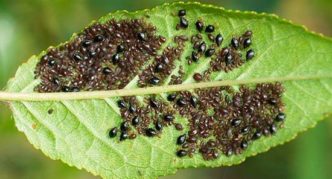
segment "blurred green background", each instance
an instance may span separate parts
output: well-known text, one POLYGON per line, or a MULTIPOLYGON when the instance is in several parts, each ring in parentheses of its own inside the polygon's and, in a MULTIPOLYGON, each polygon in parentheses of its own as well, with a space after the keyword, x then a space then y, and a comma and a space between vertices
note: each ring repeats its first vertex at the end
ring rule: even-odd
MULTIPOLYGON (((48 0, 0 0, 0 84, 1 88, 5 86, 7 80, 14 75, 15 71, 20 64, 28 59, 32 54, 36 54, 51 45, 55 45, 68 39, 72 33, 78 31, 95 19, 115 10, 135 10, 152 7, 161 4, 166 1, 156 0, 48 0)), ((332 174, 329 170, 332 166, 332 139, 332 123, 330 119, 322 122, 315 128, 310 130, 291 142, 273 149, 266 153, 248 159, 243 164, 231 167, 208 169, 191 169, 181 170, 175 175, 164 177, 164 179, 188 178, 192 179, 205 178, 225 178, 229 179, 246 178, 264 179, 268 178, 317 179, 331 178, 332 174)), ((51 160, 30 145, 23 134, 17 131, 9 110, 5 104, 0 103, 0 179, 39 179, 43 178, 54 179, 89 179, 98 178, 84 171, 80 171, 61 162, 51 160)), ((275 13, 296 23, 305 25, 310 29, 328 36, 332 36, 332 0, 326 0, 206 0, 200 2, 210 3, 230 9, 251 10, 262 12, 275 13)))

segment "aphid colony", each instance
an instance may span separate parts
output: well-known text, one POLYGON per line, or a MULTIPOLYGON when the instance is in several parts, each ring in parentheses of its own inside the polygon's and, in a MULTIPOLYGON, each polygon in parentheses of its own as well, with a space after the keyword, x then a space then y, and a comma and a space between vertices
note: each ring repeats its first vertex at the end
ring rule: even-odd
MULTIPOLYGON (((49 49, 38 64, 35 71, 36 77, 40 77, 42 81, 35 90, 41 92, 69 92, 99 90, 107 90, 124 88, 130 80, 140 73, 142 66, 153 57, 157 56, 157 52, 165 41, 164 37, 155 35, 156 31, 155 27, 147 23, 141 19, 125 20, 117 21, 113 19, 104 24, 95 24, 87 28, 69 43, 66 43, 57 48, 53 48, 49 49)), ((158 79, 151 79, 151 83, 158 83, 158 79)))
MULTIPOLYGON (((193 35, 189 38, 185 33, 173 37, 172 42, 161 50, 161 46, 167 41, 164 37, 156 35, 156 28, 142 19, 124 20, 117 21, 113 19, 104 24, 95 24, 87 28, 71 41, 56 48, 49 49, 37 65, 35 73, 41 79, 41 83, 34 90, 41 92, 71 92, 95 90, 108 90, 124 88, 134 77, 138 76, 137 87, 143 87, 163 85, 181 84, 186 73, 181 65, 177 68, 179 73, 172 73, 176 68, 176 60, 180 60, 189 40, 192 48, 191 54, 187 57, 188 65, 210 58, 210 66, 202 74, 194 73, 192 78, 197 82, 210 80, 210 73, 221 71, 227 72, 239 67, 247 61, 255 57, 255 52, 250 47, 252 43, 252 33, 249 29, 239 37, 234 37, 223 48, 224 37, 221 33, 213 34, 216 30, 215 25, 207 24, 201 19, 197 20, 192 26, 197 30, 197 34, 193 35), (204 41, 204 35, 210 41, 204 41)), ((205 160, 217 159, 221 154, 229 156, 242 153, 252 142, 263 136, 269 136, 274 134, 282 127, 286 116, 283 112, 284 105, 281 99, 283 88, 280 83, 269 83, 252 86, 240 86, 238 91, 231 87, 217 87, 187 91, 181 91, 168 94, 166 98, 159 95, 146 95, 143 102, 139 101, 135 96, 118 98, 117 104, 121 113, 122 121, 119 126, 112 126, 108 132, 109 137, 122 141, 134 139, 139 135, 153 137, 161 135, 164 127, 173 126, 175 130, 182 132, 173 143, 179 147, 175 153, 178 157, 192 156, 199 152, 205 160), (184 126, 176 120, 176 115, 188 119, 188 126, 184 126)), ((178 11, 179 22, 176 26, 176 30, 183 31, 189 28, 190 24, 186 17, 187 11, 183 9, 178 11)))

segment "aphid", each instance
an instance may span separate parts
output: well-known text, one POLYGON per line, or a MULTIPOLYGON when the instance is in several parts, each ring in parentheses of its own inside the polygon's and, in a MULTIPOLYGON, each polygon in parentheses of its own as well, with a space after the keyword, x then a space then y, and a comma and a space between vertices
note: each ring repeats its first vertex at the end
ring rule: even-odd
POLYGON ((170 101, 174 101, 176 98, 177 96, 174 92, 173 94, 169 94, 167 97, 167 100, 170 101))
POLYGON ((83 60, 83 57, 82 56, 79 52, 75 52, 73 55, 73 59, 77 61, 79 61, 83 60))
POLYGON ((252 36, 253 32, 252 34, 252 31, 249 30, 245 32, 244 35, 244 36, 248 36, 246 37, 251 36, 252 36))
POLYGON ((277 126, 273 124, 269 127, 269 132, 270 130, 271 134, 275 134, 277 131, 277 126))
POLYGON ((103 69, 103 73, 106 75, 110 74, 112 72, 110 68, 106 67, 103 69))
POLYGON ((164 116, 164 120, 168 122, 170 122, 174 120, 174 116, 169 114, 168 114, 164 116))
POLYGON ((178 16, 185 16, 186 14, 186 10, 185 9, 181 9, 180 11, 179 9, 178 16))
POLYGON ((201 52, 205 52, 207 47, 206 48, 206 44, 207 43, 203 42, 199 45, 198 51, 201 52))
POLYGON ((138 32, 138 36, 139 40, 146 41, 147 39, 146 34, 144 32, 140 32, 139 34, 138 32))
POLYGON ((137 126, 140 122, 140 118, 138 116, 134 116, 136 117, 133 117, 132 121, 132 125, 137 126))
POLYGON ((63 86, 62 89, 63 92, 71 92, 71 91, 70 87, 66 86, 63 86))
POLYGON ((135 105, 130 104, 129 109, 130 114, 131 113, 135 113, 136 111, 137 110, 135 105))
POLYGON ((124 51, 125 49, 124 45, 121 44, 117 46, 117 53, 120 53, 124 51))
POLYGON ((193 79, 198 82, 201 81, 202 81, 203 78, 201 74, 200 73, 196 73, 193 75, 193 79))
POLYGON ((248 48, 251 44, 252 43, 250 38, 245 38, 247 39, 244 39, 243 43, 243 47, 246 48, 248 48))
POLYGON ((239 47, 239 43, 238 39, 234 38, 232 38, 231 43, 232 47, 236 49, 240 48, 239 47))
POLYGON ((60 85, 60 80, 56 77, 54 78, 53 79, 53 83, 56 85, 60 85))
POLYGON ((209 48, 205 53, 206 58, 207 57, 211 57, 215 52, 215 49, 211 48, 209 48))
POLYGON ((286 119, 286 115, 285 114, 281 112, 282 113, 280 113, 276 116, 275 121, 280 122, 284 121, 286 119))
POLYGON ((235 127, 240 125, 241 124, 241 120, 239 119, 233 119, 231 122, 231 126, 235 127))
POLYGON ((254 51, 251 49, 248 51, 247 50, 246 57, 247 61, 248 60, 252 59, 255 55, 254 51))
POLYGON ((48 65, 52 67, 52 65, 53 67, 56 63, 55 59, 51 58, 48 60, 48 65))
POLYGON ((94 42, 102 42, 104 40, 104 36, 100 34, 96 36, 95 35, 94 42))
POLYGON ((234 154, 233 153, 232 149, 230 149, 226 152, 226 156, 230 156, 234 154))
POLYGON ((119 108, 126 108, 127 106, 124 100, 118 100, 117 103, 119 108))
POLYGON ((195 24, 197 30, 200 32, 202 31, 204 27, 204 23, 202 21, 198 20, 195 24))
POLYGON ((195 108, 197 107, 198 100, 195 96, 191 96, 190 100, 190 104, 195 108))
POLYGON ((151 107, 154 108, 158 108, 159 107, 159 103, 154 99, 151 98, 149 102, 151 107))
POLYGON ((48 114, 51 114, 55 111, 53 109, 49 109, 48 112, 48 114))
POLYGON ((159 64, 156 64, 155 68, 155 72, 160 72, 164 70, 164 65, 161 63, 157 63, 159 64))
POLYGON ((215 41, 218 47, 219 46, 222 44, 223 40, 223 36, 220 34, 218 34, 215 39, 215 41))
POLYGON ((248 146, 248 142, 244 141, 242 141, 240 145, 240 146, 242 149, 246 149, 248 146))
POLYGON ((146 128, 146 132, 145 130, 147 136, 150 137, 152 137, 156 135, 157 133, 155 129, 149 128, 147 130, 146 128))
POLYGON ((118 54, 114 54, 112 58, 112 63, 115 64, 119 62, 121 58, 119 54, 117 53, 118 54))
POLYGON ((180 17, 180 26, 183 28, 187 28, 188 26, 188 20, 184 17, 180 17))
POLYGON ((186 139, 186 134, 182 134, 184 135, 180 135, 177 139, 177 145, 181 145, 185 143, 186 139))
POLYGON ((210 33, 214 32, 215 28, 213 25, 208 25, 205 30, 205 32, 210 33))
POLYGON ((254 140, 255 140, 259 139, 262 135, 263 134, 259 131, 258 131, 256 132, 255 132, 252 138, 254 140))
POLYGON ((163 129, 163 125, 162 125, 161 121, 158 120, 155 124, 155 126, 156 130, 161 131, 163 129))
POLYGON ((231 53, 228 53, 225 57, 225 58, 226 65, 230 65, 229 64, 233 63, 233 57, 231 53))
POLYGON ((241 133, 243 134, 247 134, 249 131, 249 127, 245 127, 241 129, 241 133))
POLYGON ((118 129, 116 127, 112 128, 109 132, 109 137, 113 138, 116 137, 117 133, 118 133, 118 129))
POLYGON ((83 40, 81 43, 82 46, 85 47, 89 47, 92 43, 92 41, 88 40, 83 40))
POLYGON ((178 150, 176 153, 177 156, 179 157, 183 157, 187 155, 187 151, 183 150, 178 150))
POLYGON ((129 135, 128 134, 126 131, 122 131, 120 135, 120 141, 124 141, 124 140, 128 139, 129 135))
POLYGON ((175 129, 179 131, 182 131, 183 130, 183 126, 179 123, 176 123, 175 125, 175 129))
POLYGON ((185 106, 186 104, 187 106, 187 101, 183 98, 182 97, 177 100, 177 105, 181 107, 185 106))
POLYGON ((160 80, 160 79, 154 76, 155 77, 152 77, 149 81, 150 84, 155 85, 159 84, 160 80))
POLYGON ((191 59, 195 62, 197 62, 199 60, 199 56, 198 56, 197 52, 193 51, 191 57, 191 59))
POLYGON ((129 128, 129 122, 125 121, 126 122, 122 122, 120 127, 121 131, 127 131, 129 128))

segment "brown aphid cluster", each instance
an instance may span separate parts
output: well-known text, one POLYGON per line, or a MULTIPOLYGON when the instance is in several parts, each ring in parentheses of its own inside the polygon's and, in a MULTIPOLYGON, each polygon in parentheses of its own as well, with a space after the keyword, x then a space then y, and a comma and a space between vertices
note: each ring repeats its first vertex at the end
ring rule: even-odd
POLYGON ((211 69, 214 71, 222 71, 228 72, 243 65, 246 61, 246 60, 250 60, 254 57, 255 53, 252 49, 248 50, 245 49, 249 48, 252 43, 252 32, 250 31, 246 31, 243 35, 237 38, 235 37, 232 38, 228 47, 223 48, 217 52, 217 56, 213 58, 213 59, 210 63, 211 69), (243 51, 245 51, 245 58, 242 58, 243 54, 242 56, 243 51))
POLYGON ((173 101, 173 105, 181 114, 189 119, 189 131, 178 137, 177 143, 180 147, 177 154, 181 157, 188 155, 191 157, 197 152, 201 153, 204 159, 209 160, 216 159, 220 154, 224 154, 228 156, 235 154, 239 154, 248 147, 251 142, 258 139, 262 136, 267 136, 275 134, 282 125, 285 118, 283 111, 283 104, 281 100, 281 96, 283 92, 283 87, 278 83, 273 84, 259 84, 253 89, 243 86, 236 92, 229 87, 213 88, 195 91, 196 94, 188 92, 181 92, 177 93, 173 101), (182 142, 178 142, 184 138, 186 139, 182 142))
POLYGON ((35 72, 36 76, 42 80, 41 84, 37 86, 35 90, 41 92, 70 92, 96 90, 104 90, 119 89, 125 87, 128 82, 135 76, 139 74, 142 66, 149 60, 157 55, 157 52, 166 38, 156 35, 156 29, 153 25, 146 23, 143 19, 123 20, 116 20, 112 19, 104 24, 94 24, 86 29, 70 42, 64 44, 59 47, 49 49, 41 59, 36 68, 35 72))
POLYGON ((164 49, 162 55, 159 55, 155 57, 155 59, 152 64, 148 65, 139 76, 138 86, 141 87, 151 86, 156 85, 162 85, 165 79, 171 74, 175 67, 175 60, 180 60, 180 56, 182 55, 185 45, 185 43, 187 40, 186 36, 175 36, 173 40, 176 44, 176 47, 169 46, 164 49))

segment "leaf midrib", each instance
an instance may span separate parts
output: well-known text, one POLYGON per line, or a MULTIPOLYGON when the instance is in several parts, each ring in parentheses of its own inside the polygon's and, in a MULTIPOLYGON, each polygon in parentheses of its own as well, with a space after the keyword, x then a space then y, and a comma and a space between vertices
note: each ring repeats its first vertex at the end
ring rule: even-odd
POLYGON ((323 75, 297 76, 272 77, 249 79, 215 81, 185 84, 162 86, 141 88, 129 89, 121 89, 105 91, 76 92, 74 93, 61 93, 63 92, 55 93, 28 93, 6 92, 0 92, 0 101, 54 101, 73 100, 96 99, 104 99, 112 97, 131 96, 141 95, 156 94, 164 93, 169 92, 182 91, 214 87, 227 86, 233 86, 245 84, 269 83, 274 82, 297 81, 309 80, 332 79, 332 74, 325 74, 323 75))

